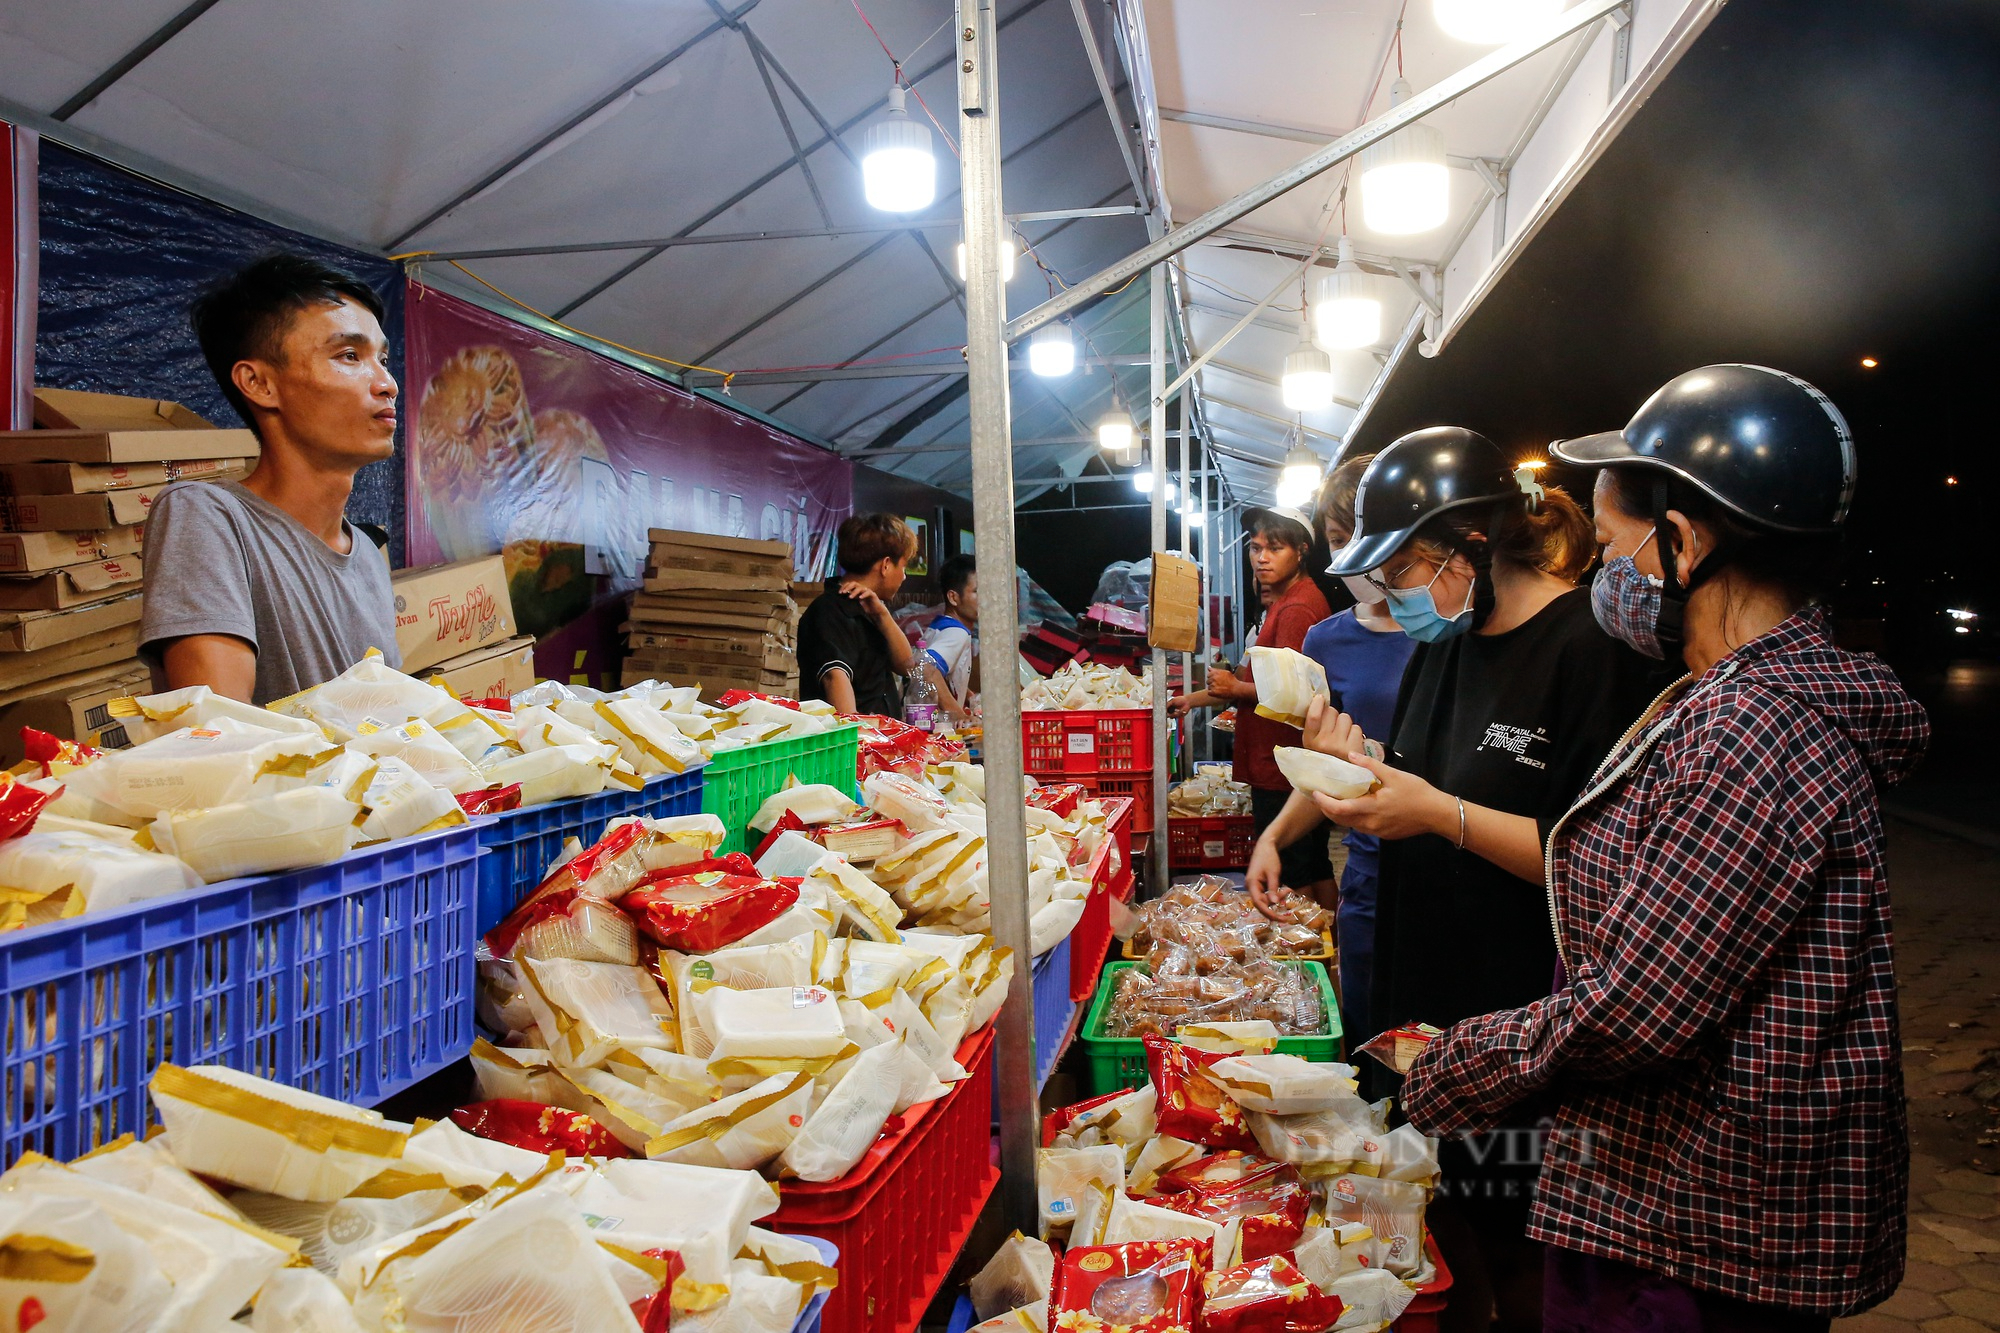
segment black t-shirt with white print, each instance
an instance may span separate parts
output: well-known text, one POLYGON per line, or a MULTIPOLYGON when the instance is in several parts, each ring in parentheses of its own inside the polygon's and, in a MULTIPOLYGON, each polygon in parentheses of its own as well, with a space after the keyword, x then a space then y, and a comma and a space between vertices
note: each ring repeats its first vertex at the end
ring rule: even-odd
MULTIPOLYGON (((1663 682, 1661 667, 1605 635, 1594 619, 1587 588, 1559 596, 1526 623, 1498 636, 1470 633, 1417 648, 1404 674, 1393 729, 1391 762, 1466 802, 1536 819, 1544 839, 1592 773, 1663 682)), ((1523 1005, 1551 993, 1556 957, 1543 884, 1521 879, 1441 836, 1383 841, 1376 938, 1375 1026, 1382 1029, 1413 1020, 1443 1026, 1474 1015, 1523 1005)))

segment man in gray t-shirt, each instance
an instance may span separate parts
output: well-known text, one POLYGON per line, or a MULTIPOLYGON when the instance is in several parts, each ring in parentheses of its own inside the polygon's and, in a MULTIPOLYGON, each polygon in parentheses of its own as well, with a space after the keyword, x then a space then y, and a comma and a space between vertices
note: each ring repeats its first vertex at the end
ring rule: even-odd
POLYGON ((378 548, 343 517, 356 471, 393 453, 398 385, 389 371, 380 300, 365 283, 302 256, 281 254, 260 259, 196 300, 191 319, 212 374, 262 445, 257 466, 242 483, 178 483, 161 494, 150 514, 144 555, 147 575, 141 652, 162 690, 204 683, 225 696, 261 705, 323 682, 356 663, 371 646, 399 665, 388 563, 378 548))

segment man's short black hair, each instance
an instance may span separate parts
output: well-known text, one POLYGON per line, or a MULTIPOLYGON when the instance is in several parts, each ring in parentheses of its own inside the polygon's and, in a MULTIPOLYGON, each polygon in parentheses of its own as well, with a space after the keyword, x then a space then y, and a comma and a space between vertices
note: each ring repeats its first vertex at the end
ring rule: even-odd
POLYGON ((976 574, 976 562, 973 556, 961 553, 946 560, 940 568, 939 575, 940 587, 943 594, 959 593, 962 597, 967 585, 976 574))
POLYGON ((233 366, 244 359, 280 360, 285 330, 293 317, 316 304, 337 305, 350 298, 383 322, 384 305, 374 290, 358 278, 303 255, 281 251, 257 259, 233 275, 207 288, 190 306, 190 322, 205 359, 220 388, 246 424, 255 429, 256 422, 249 405, 233 382, 233 366))

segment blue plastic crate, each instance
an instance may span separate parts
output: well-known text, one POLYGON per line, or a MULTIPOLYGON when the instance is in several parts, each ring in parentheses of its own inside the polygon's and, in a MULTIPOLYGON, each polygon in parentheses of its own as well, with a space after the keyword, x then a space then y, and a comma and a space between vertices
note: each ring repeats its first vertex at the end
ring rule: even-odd
POLYGON ((356 1105, 379 1102, 467 1054, 474 1036, 473 911, 479 841, 473 826, 464 826, 356 852, 327 866, 221 883, 187 894, 0 937, 0 1160, 11 1165, 25 1150, 67 1160, 128 1132, 143 1135, 153 1121, 145 1087, 158 1064, 221 1064, 356 1105))
MULTIPOLYGON (((801 1312, 792 1329, 792 1333, 820 1333, 823 1309, 829 1298, 830 1293, 826 1291, 817 1291, 801 1312)), ((805 1241, 810 1244, 820 1253, 821 1261, 829 1267, 838 1268, 839 1250, 833 1243, 817 1237, 806 1235, 794 1235, 793 1239, 805 1241)))
MULTIPOLYGON (((1067 937, 1054 948, 1036 959, 1032 969, 1033 1023, 1036 1086, 1038 1090, 1046 1085, 1061 1055, 1064 1041, 1079 1005, 1069 998, 1071 938, 1067 937)), ((993 1106, 996 1124, 999 1116, 998 1088, 996 1083, 993 1106)))
POLYGON ((613 788, 592 796, 571 798, 477 819, 473 822, 487 855, 480 863, 476 932, 482 936, 498 925, 527 894, 538 886, 568 837, 576 837, 587 846, 599 838, 610 819, 633 815, 660 818, 700 813, 703 799, 703 769, 697 766, 682 774, 654 776, 640 789, 613 788))
POLYGON ((967 1333, 977 1322, 973 1305, 968 1295, 961 1293, 957 1299, 947 1326, 947 1333, 967 1333))

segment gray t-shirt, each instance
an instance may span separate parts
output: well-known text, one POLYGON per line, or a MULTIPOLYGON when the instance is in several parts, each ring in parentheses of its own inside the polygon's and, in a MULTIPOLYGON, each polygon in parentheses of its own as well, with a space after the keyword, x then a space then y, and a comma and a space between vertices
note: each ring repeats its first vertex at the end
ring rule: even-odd
POLYGON ((143 556, 146 576, 141 655, 158 674, 168 642, 193 634, 226 634, 248 641, 258 654, 254 702, 261 705, 329 680, 357 662, 370 647, 380 648, 388 665, 400 665, 388 561, 369 536, 348 525, 351 554, 339 555, 290 515, 235 482, 188 482, 172 484, 157 498, 148 515, 143 556))

